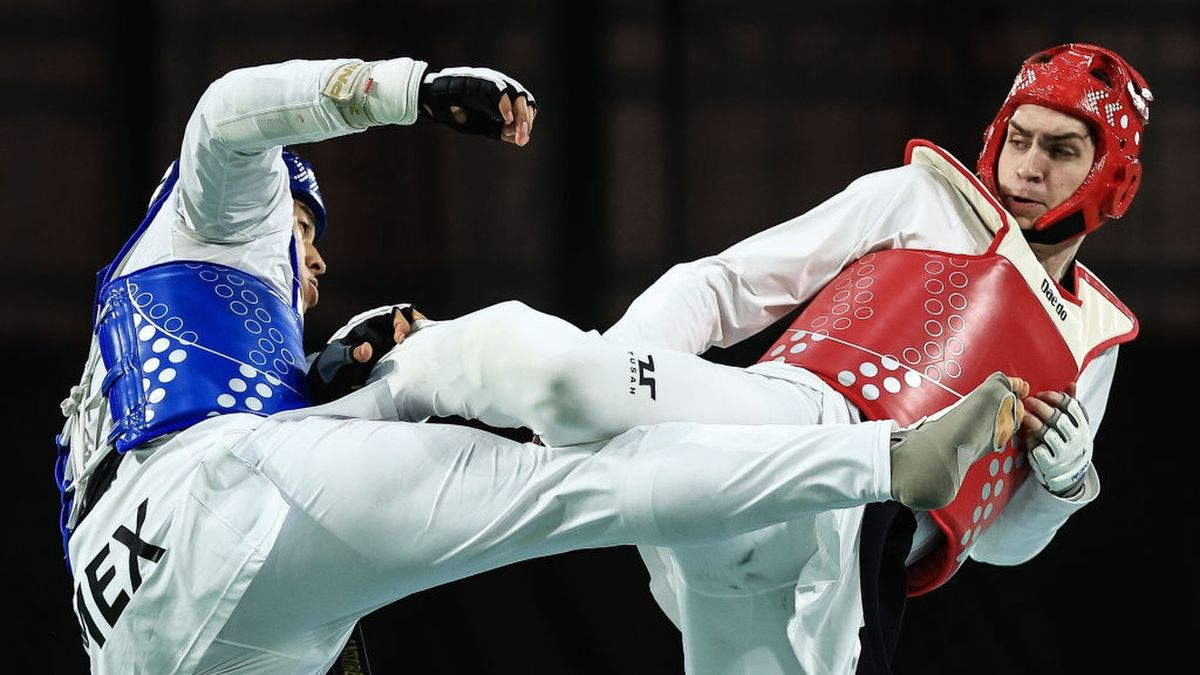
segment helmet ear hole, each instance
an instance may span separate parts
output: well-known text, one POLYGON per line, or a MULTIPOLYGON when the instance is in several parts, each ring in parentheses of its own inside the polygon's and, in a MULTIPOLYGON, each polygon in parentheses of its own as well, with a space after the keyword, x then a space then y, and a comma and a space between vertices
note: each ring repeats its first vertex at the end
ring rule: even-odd
POLYGON ((1105 216, 1115 218, 1121 217, 1127 210, 1140 185, 1142 169, 1140 164, 1131 164, 1119 169, 1113 178, 1111 196, 1104 205, 1105 216))

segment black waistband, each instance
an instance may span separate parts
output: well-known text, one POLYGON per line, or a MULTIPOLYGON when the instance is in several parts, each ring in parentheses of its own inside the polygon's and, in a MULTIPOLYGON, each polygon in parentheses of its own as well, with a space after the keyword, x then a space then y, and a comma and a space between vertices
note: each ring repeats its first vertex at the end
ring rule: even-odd
POLYGON ((111 486, 117 474, 117 470, 125 454, 113 450, 100 461, 90 478, 83 494, 76 498, 82 498, 79 516, 75 525, 76 529, 81 524, 86 516, 111 486))

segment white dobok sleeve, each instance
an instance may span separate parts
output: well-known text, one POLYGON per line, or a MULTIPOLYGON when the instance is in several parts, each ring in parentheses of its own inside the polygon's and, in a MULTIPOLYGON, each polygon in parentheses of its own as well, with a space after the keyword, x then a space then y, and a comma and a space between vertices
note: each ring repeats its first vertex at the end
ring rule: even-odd
MULTIPOLYGON (((1071 515, 1091 502, 1099 495, 1100 483, 1094 463, 1084 480, 1084 488, 1079 494, 1069 498, 1056 497, 1030 475, 1017 490, 997 520, 980 538, 971 552, 971 557, 977 561, 999 565, 1017 565, 1029 560, 1045 548, 1071 515)), ((1094 442, 1107 406, 1107 401, 1116 367, 1118 347, 1113 346, 1094 358, 1084 369, 1077 382, 1077 395, 1087 414, 1091 435, 1094 442)))
POLYGON ((426 63, 403 58, 369 64, 353 59, 311 61, 297 60, 233 70, 212 83, 202 96, 187 124, 180 154, 179 200, 180 226, 200 242, 238 243, 281 230, 290 231, 292 224, 288 173, 279 153, 280 146, 309 143, 357 132, 376 122, 411 124, 417 117, 417 92, 426 63), (341 94, 369 75, 375 75, 371 97, 356 101, 341 94), (387 116, 347 116, 351 105, 368 106, 382 96, 387 99, 374 105, 387 116))
POLYGON ((976 246, 961 226, 961 201, 929 167, 907 166, 869 174, 852 182, 845 190, 801 215, 745 239, 718 254, 674 266, 631 303, 626 313, 605 334, 624 343, 673 349, 698 354, 713 346, 728 347, 758 332, 816 294, 847 265, 868 252, 888 248, 924 246, 965 252, 976 246))

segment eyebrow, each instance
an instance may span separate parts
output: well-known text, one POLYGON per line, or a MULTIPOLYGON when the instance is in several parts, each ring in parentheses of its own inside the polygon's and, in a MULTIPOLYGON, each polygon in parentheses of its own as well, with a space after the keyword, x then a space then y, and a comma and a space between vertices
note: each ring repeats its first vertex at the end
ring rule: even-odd
MULTIPOLYGON (((1044 137, 1047 142, 1059 142, 1073 139, 1084 140, 1090 140, 1090 135, 1082 134, 1078 132, 1066 132, 1059 134, 1045 134, 1044 137)), ((1010 119, 1009 125, 1019 133, 1028 136, 1033 136, 1035 135, 1010 119)))

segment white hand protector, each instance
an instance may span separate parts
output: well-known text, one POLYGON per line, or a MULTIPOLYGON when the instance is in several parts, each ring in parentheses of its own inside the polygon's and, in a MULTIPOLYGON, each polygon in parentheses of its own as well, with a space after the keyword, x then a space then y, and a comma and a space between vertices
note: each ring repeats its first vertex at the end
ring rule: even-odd
POLYGON ((1055 407, 1054 413, 1039 432, 1034 435, 1028 454, 1031 465, 1038 481, 1054 494, 1060 496, 1070 496, 1076 492, 1090 469, 1093 447, 1093 442, 1085 411, 1077 399, 1063 394, 1063 398, 1055 407))
POLYGON ((507 93, 510 104, 515 105, 518 98, 525 98, 528 106, 537 107, 533 95, 515 79, 493 69, 472 67, 454 67, 426 73, 420 86, 419 103, 421 116, 448 125, 461 132, 499 139, 506 122, 501 114, 499 105, 502 96, 507 93))

